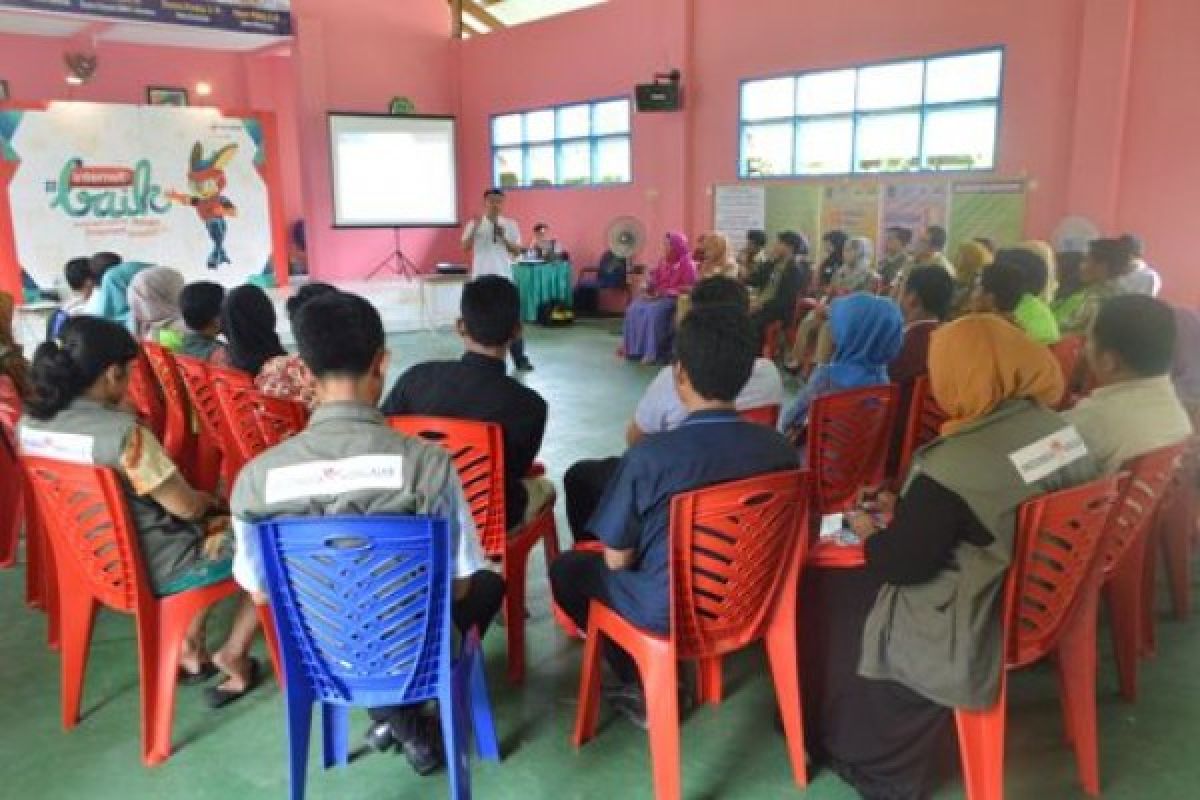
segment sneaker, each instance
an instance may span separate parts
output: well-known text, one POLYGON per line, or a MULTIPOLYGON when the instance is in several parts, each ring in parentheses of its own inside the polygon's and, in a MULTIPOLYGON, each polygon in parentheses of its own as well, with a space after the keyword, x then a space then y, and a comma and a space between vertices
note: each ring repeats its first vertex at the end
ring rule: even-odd
POLYGON ((368 730, 365 737, 366 746, 376 752, 385 752, 394 747, 403 754, 414 771, 421 776, 427 776, 437 771, 444 764, 444 749, 437 719, 424 716, 418 709, 406 709, 395 714, 388 720, 375 723, 368 730))
POLYGON ((602 687, 603 697, 610 706, 636 726, 643 730, 648 730, 647 710, 644 694, 640 686, 636 684, 620 684, 602 687))

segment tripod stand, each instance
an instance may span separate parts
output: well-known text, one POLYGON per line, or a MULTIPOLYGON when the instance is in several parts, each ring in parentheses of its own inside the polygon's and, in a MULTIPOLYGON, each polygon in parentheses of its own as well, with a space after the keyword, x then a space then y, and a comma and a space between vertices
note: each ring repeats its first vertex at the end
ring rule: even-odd
POLYGON ((394 234, 394 250, 369 273, 366 280, 371 281, 380 273, 387 269, 394 275, 398 275, 410 282, 415 281, 420 273, 417 266, 403 251, 400 238, 399 228, 393 228, 394 234))

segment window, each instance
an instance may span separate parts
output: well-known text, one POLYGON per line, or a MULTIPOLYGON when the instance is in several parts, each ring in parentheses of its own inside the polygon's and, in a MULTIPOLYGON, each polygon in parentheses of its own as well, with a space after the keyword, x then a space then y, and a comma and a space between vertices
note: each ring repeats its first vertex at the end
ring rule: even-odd
POLYGON ((492 117, 492 145, 495 185, 504 188, 571 186, 630 183, 632 179, 630 100, 623 98, 549 108, 492 117))
POLYGON ((739 174, 742 178, 757 177, 993 169, 995 162, 1004 52, 998 48, 985 50, 743 82, 741 89, 739 174))

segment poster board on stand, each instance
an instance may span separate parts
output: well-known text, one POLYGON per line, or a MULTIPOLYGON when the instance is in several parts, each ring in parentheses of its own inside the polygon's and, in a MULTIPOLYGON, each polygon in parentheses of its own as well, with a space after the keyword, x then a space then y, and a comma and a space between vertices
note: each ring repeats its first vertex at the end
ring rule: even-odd
POLYGON ((967 181, 955 183, 952 191, 947 253, 954 254, 961 244, 977 237, 988 237, 1001 247, 1014 245, 1025 239, 1026 195, 1027 186, 1025 180, 1005 180, 1001 181, 967 181))
POLYGON ((189 281, 207 279, 233 286, 268 272, 282 285, 287 281, 286 234, 278 189, 280 182, 274 120, 269 114, 226 112, 209 108, 178 108, 66 102, 37 106, 0 106, 0 285, 18 297, 22 290, 58 287, 66 260, 101 251, 115 251, 128 260, 174 267, 189 281))

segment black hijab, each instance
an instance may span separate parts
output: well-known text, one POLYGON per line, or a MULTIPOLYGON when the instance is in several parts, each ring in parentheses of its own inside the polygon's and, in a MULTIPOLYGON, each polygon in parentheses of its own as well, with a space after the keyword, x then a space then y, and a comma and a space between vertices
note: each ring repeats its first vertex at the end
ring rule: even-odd
POLYGON ((272 358, 286 354, 276 331, 276 315, 274 307, 266 293, 259 287, 247 284, 236 288, 229 293, 222 309, 221 318, 223 331, 228 343, 228 349, 231 366, 256 377, 266 362, 272 358))

